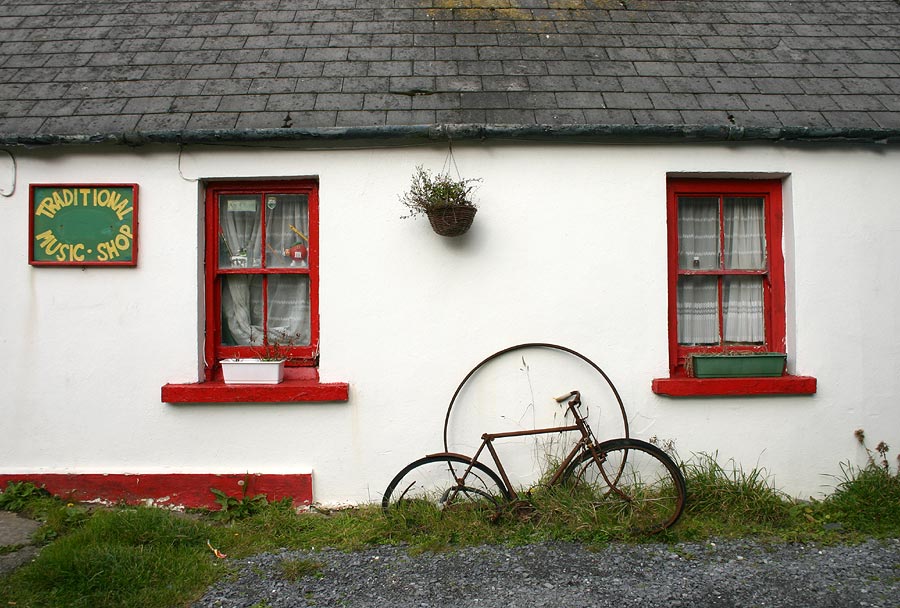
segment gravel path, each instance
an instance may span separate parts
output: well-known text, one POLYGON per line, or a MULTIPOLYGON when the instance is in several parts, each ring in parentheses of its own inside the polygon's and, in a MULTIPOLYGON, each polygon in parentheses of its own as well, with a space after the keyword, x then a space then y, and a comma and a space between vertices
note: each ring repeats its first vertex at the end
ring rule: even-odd
POLYGON ((517 547, 474 547, 446 553, 410 555, 404 547, 379 547, 350 554, 334 550, 294 551, 259 555, 239 561, 239 574, 213 586, 193 608, 372 607, 411 608, 436 607, 536 607, 595 608, 631 606, 652 607, 758 607, 801 608, 900 607, 900 540, 895 539, 848 546, 821 546, 809 544, 767 544, 744 540, 695 543, 632 545, 613 544, 593 553, 582 545, 556 542, 517 547), (291 582, 282 575, 281 561, 310 560, 323 564, 319 573, 291 582))

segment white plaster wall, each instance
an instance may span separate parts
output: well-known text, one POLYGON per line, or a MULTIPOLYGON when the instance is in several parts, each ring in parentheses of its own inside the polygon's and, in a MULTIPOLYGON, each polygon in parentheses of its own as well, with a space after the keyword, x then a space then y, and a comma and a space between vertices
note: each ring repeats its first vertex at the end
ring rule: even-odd
MULTIPOLYGON (((864 462, 852 430, 864 427, 872 440, 900 446, 897 309, 900 305, 900 204, 900 150, 887 148, 692 145, 688 146, 455 145, 455 160, 463 176, 484 178, 478 193, 481 208, 471 233, 452 241, 433 235, 425 220, 400 220, 405 208, 397 201, 417 164, 440 170, 446 159, 446 147, 305 151, 265 148, 188 147, 181 156, 175 148, 69 148, 57 150, 16 150, 15 194, 4 164, 0 186, 0 229, 5 247, 0 266, 10 288, 0 319, 0 343, 6 379, 0 386, 0 472, 234 472, 287 473, 313 471, 315 496, 322 502, 374 501, 397 469, 416 457, 442 449, 442 425, 448 401, 468 369, 496 350, 521 342, 544 341, 572 347, 597 362, 615 382, 630 415, 632 436, 673 440, 681 455, 718 452, 720 460, 766 468, 777 486, 800 497, 827 492, 841 461, 864 462), (320 181, 321 287, 321 374, 323 381, 348 381, 352 387, 348 403, 277 405, 166 405, 159 400, 162 384, 198 380, 202 321, 200 180, 220 178, 317 176, 320 181), (808 397, 666 399, 650 392, 650 381, 667 373, 665 174, 699 173, 784 175, 789 365, 792 372, 818 377, 818 394, 808 397), (137 182, 140 188, 138 268, 33 268, 28 265, 28 183, 137 182)), ((452 448, 467 452, 483 431, 558 422, 550 396, 582 387, 600 436, 621 435, 611 394, 583 363, 559 353, 527 351, 487 367, 463 391, 452 416, 452 448)), ((557 446, 530 441, 510 446, 519 480, 557 446)))

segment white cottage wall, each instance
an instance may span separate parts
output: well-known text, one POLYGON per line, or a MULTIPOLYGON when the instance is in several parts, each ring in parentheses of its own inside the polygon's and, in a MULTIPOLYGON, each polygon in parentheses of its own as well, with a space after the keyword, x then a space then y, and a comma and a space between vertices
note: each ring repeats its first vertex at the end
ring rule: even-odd
MULTIPOLYGON (((6 252, 0 264, 11 290, 0 323, 5 382, 0 387, 0 473, 313 473, 315 498, 325 503, 375 501, 393 474, 408 461, 443 448, 442 425, 448 401, 465 373, 487 355, 518 342, 547 341, 574 348, 597 362, 616 383, 629 414, 632 436, 673 440, 682 457, 706 451, 747 468, 764 466, 777 486, 799 497, 825 493, 841 461, 864 462, 852 430, 864 427, 872 439, 899 446, 897 307, 900 303, 900 205, 900 150, 885 148, 743 145, 459 145, 454 146, 456 164, 464 177, 481 177, 479 214, 470 233, 453 241, 434 235, 423 220, 401 220, 404 209, 398 200, 417 164, 440 170, 447 158, 446 148, 418 147, 354 150, 302 150, 189 146, 183 154, 170 147, 17 150, 16 192, 0 201, 6 252), (213 178, 319 178, 321 258, 321 378, 351 383, 348 403, 256 405, 170 405, 159 402, 163 383, 198 381, 202 343, 202 183, 213 178), (789 370, 819 378, 817 395, 671 399, 651 393, 650 381, 667 374, 666 174, 784 175, 789 370), (37 268, 27 265, 29 183, 139 183, 139 261, 136 268, 37 268)), ((465 449, 482 431, 554 421, 553 394, 581 387, 603 407, 591 409, 604 436, 618 435, 610 394, 580 362, 555 353, 529 351, 474 376, 454 409, 451 447, 465 449)), ((553 446, 525 442, 512 448, 518 480, 553 446)))

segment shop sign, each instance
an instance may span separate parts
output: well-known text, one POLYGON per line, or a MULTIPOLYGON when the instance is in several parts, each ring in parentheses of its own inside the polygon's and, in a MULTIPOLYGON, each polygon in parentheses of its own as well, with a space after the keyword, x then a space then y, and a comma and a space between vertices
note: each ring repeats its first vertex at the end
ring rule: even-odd
POLYGON ((135 266, 137 262, 137 218, 138 186, 119 184, 100 185, 68 184, 33 184, 30 188, 30 222, 29 263, 33 265, 98 265, 135 266))

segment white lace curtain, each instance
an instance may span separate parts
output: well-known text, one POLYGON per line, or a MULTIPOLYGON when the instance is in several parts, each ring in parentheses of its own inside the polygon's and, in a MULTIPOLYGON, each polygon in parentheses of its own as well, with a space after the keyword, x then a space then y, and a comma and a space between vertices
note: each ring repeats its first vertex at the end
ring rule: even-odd
MULTIPOLYGON (((263 235, 261 216, 261 196, 221 196, 219 213, 220 223, 220 268, 262 268, 264 246, 266 268, 308 267, 308 208, 305 197, 296 195, 270 195, 266 197, 266 227, 263 235)), ((231 275, 222 276, 221 299, 224 345, 258 345, 263 343, 264 325, 270 343, 290 343, 295 346, 308 345, 310 341, 309 276, 298 274, 251 275, 231 275), (266 281, 268 320, 264 320, 264 281, 266 281)))
MULTIPOLYGON (((683 270, 705 271, 732 270, 761 270, 766 268, 766 256, 764 201, 760 198, 723 198, 722 203, 723 220, 720 234, 719 197, 681 197, 678 206, 679 267, 683 270)), ((764 336, 763 278, 758 276, 681 275, 678 280, 677 293, 678 340, 680 344, 703 345, 726 343, 763 343, 764 336), (723 331, 719 327, 720 289, 723 331)))

